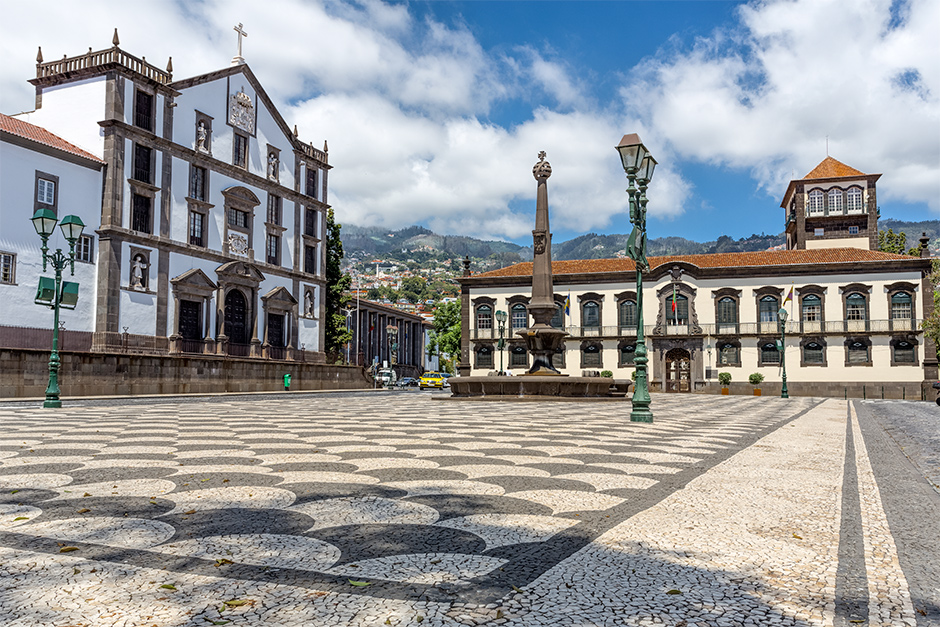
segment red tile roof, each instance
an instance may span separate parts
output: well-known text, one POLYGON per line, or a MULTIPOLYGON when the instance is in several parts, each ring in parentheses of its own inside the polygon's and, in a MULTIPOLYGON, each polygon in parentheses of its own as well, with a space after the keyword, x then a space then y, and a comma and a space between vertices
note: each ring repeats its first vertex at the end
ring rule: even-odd
MULTIPOLYGON (((906 260, 924 261, 921 258, 878 251, 850 248, 829 248, 796 250, 744 252, 688 255, 674 255, 649 258, 651 268, 682 262, 701 268, 724 268, 865 263, 906 260)), ((613 272, 635 272, 635 266, 632 260, 624 258, 604 259, 552 261, 553 275, 589 274, 613 272)), ((472 277, 499 277, 532 276, 532 262, 525 262, 489 272, 472 275, 472 277)))
POLYGON ((846 177, 853 177, 866 176, 866 174, 835 159, 827 156, 826 158, 804 177, 804 179, 822 179, 846 177))
POLYGON ((100 163, 105 163, 102 159, 76 146, 43 128, 13 117, 0 113, 0 131, 7 132, 13 135, 27 139, 43 145, 61 150, 67 153, 100 163))

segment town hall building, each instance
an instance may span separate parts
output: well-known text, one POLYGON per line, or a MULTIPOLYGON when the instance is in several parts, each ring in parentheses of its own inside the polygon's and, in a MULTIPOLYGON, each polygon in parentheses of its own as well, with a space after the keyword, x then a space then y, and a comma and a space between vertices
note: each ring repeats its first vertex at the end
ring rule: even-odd
MULTIPOLYGON (((926 384, 937 380, 937 349, 926 340, 920 324, 934 310, 926 239, 921 240, 921 258, 878 251, 876 183, 881 174, 866 174, 828 157, 803 178, 791 181, 780 206, 785 210, 786 250, 649 257, 650 271, 644 277, 642 302, 652 390, 675 392, 718 391, 717 372, 729 372, 733 391, 749 393, 748 376, 756 372, 765 375, 764 393, 780 394, 784 359, 790 394, 922 398, 926 384), (788 311, 784 352, 778 349, 781 332, 778 316, 781 306, 788 311)), ((554 364, 562 373, 574 376, 608 370, 618 379, 629 379, 634 369, 638 314, 634 262, 628 258, 552 262, 556 309, 552 325, 569 332, 563 347, 554 355, 554 364)), ((532 262, 478 274, 466 274, 461 280, 464 298, 461 375, 485 375, 502 369, 522 375, 532 363, 519 332, 531 326, 527 309, 531 293, 532 262), (498 320, 506 321, 501 335, 498 320)))

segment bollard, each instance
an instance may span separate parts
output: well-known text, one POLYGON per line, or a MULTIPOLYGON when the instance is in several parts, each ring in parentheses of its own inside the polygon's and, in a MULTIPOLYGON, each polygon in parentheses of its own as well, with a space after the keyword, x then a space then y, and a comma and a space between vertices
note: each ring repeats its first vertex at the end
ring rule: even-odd
POLYGON ((863 400, 867 400, 867 386, 863 385, 863 400))
POLYGON ((882 386, 881 389, 881 399, 884 400, 884 386, 882 386))
POLYGON ((284 374, 283 377, 284 388, 285 392, 288 391, 291 383, 291 375, 289 374, 284 374))

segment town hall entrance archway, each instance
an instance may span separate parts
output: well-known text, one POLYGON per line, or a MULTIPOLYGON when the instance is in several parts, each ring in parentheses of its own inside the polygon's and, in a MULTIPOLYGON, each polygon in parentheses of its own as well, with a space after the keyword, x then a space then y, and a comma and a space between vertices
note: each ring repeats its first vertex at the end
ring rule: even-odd
POLYGON ((230 343, 237 344, 248 344, 249 340, 248 334, 247 317, 247 304, 244 295, 237 289, 230 290, 225 298, 225 307, 224 311, 225 323, 224 329, 230 343))
POLYGON ((666 392, 679 392, 686 393, 691 391, 691 356, 688 350, 680 348, 675 348, 668 351, 665 358, 666 366, 666 392))

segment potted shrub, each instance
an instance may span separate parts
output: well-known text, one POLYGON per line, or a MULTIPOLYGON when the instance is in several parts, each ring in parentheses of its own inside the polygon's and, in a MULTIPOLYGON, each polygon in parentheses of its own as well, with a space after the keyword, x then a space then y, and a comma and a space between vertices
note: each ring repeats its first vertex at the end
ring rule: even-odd
POLYGON ((614 375, 612 371, 608 370, 605 370, 601 371, 600 376, 604 378, 613 378, 614 375))
POLYGON ((764 379, 764 375, 758 372, 750 374, 748 379, 751 384, 755 386, 754 389, 754 396, 761 396, 761 389, 759 386, 764 379))
POLYGON ((722 372, 718 374, 718 380, 722 388, 722 395, 729 395, 729 387, 732 377, 730 373, 726 372, 722 372))

